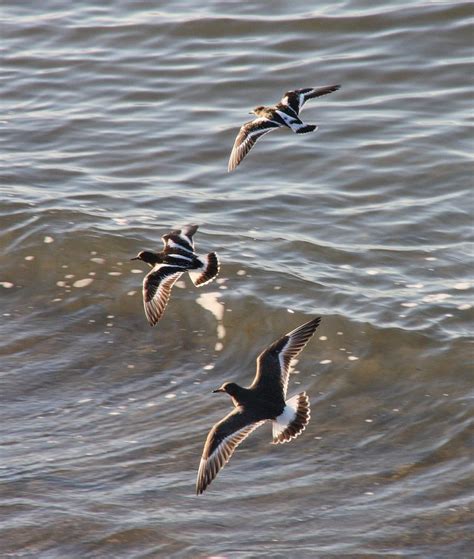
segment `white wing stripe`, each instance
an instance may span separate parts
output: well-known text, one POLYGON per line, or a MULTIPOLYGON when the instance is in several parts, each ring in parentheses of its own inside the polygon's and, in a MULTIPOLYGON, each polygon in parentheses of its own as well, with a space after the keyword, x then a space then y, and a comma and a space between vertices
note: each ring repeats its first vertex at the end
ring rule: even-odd
POLYGON ((292 117, 286 113, 282 111, 276 110, 276 112, 287 124, 291 124, 297 122, 299 119, 292 117))
MULTIPOLYGON (((184 251, 191 253, 189 254, 194 254, 194 251, 185 246, 182 245, 175 242, 171 239, 168 239, 167 245, 172 248, 177 248, 184 251)), ((192 246, 192 243, 187 240, 183 238, 184 241, 192 246)))
POLYGON ((172 253, 170 253, 166 256, 174 258, 183 259, 189 262, 191 262, 193 259, 190 257, 183 255, 172 253))

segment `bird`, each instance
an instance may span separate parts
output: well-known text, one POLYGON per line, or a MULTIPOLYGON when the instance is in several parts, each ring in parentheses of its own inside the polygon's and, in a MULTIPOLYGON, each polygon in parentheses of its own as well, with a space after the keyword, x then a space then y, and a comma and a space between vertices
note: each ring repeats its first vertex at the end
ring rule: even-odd
POLYGON ((196 494, 201 495, 229 460, 238 445, 256 429, 267 421, 272 421, 273 444, 289 442, 303 432, 310 418, 310 403, 305 391, 286 400, 291 361, 298 356, 314 333, 322 318, 317 317, 286 334, 267 347, 258 357, 255 377, 250 387, 243 387, 233 382, 226 382, 213 393, 224 392, 231 397, 234 407, 230 413, 212 427, 207 437, 200 462, 196 484, 196 494))
POLYGON ((277 128, 286 126, 296 133, 301 134, 316 131, 318 126, 304 123, 298 116, 306 102, 310 99, 328 94, 340 89, 340 84, 315 88, 304 88, 286 92, 278 104, 274 106, 258 106, 248 114, 255 114, 257 118, 243 124, 235 140, 228 164, 228 172, 233 171, 240 163, 260 137, 277 128))
POLYGON ((145 314, 151 326, 155 326, 161 318, 169 300, 172 287, 184 272, 188 271, 195 286, 200 287, 210 282, 218 275, 220 264, 216 253, 212 252, 203 257, 198 256, 194 250, 193 236, 198 229, 198 225, 185 225, 182 229, 174 230, 162 236, 164 248, 161 252, 142 251, 130 260, 141 260, 153 268, 145 277, 143 281, 143 299, 145 314))

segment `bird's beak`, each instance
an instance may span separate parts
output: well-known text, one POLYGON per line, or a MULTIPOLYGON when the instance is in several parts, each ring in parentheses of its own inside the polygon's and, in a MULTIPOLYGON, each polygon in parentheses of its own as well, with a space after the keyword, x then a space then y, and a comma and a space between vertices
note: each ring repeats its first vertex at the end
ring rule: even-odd
POLYGON ((134 257, 130 259, 131 261, 138 260, 142 260, 138 257, 134 257))
POLYGON ((254 114, 254 111, 249 111, 248 115, 249 114, 254 114))
POLYGON ((222 388, 217 388, 219 389, 213 390, 213 393, 225 392, 226 391, 222 388))

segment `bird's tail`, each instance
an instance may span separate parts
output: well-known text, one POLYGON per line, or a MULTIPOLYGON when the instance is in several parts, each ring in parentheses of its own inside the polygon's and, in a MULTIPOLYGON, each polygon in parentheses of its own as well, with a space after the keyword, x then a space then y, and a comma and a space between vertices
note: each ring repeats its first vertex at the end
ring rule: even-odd
POLYGON ((309 399, 304 391, 286 401, 284 410, 282 414, 276 417, 272 422, 273 444, 276 444, 288 442, 295 438, 303 432, 310 418, 310 404, 309 399))
POLYGON ((215 252, 211 252, 204 257, 198 258, 203 266, 197 270, 189 270, 189 274, 194 284, 199 287, 204 285, 208 283, 214 279, 217 275, 219 271, 220 265, 219 260, 215 252))
POLYGON ((295 132, 298 134, 302 134, 315 131, 318 127, 317 125, 306 125, 299 127, 295 132))

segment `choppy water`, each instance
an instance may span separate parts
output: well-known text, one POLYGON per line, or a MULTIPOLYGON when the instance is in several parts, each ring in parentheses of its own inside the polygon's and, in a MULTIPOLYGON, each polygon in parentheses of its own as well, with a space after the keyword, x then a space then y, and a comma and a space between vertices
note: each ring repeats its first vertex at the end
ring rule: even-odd
POLYGON ((18 558, 181 558, 470 557, 473 549, 473 392, 470 335, 472 320, 472 4, 463 1, 319 2, 182 2, 6 2, 1 7, 2 62, 1 66, 0 331, 1 378, 0 555, 18 558), (227 398, 209 393, 226 379, 246 384, 253 378, 255 357, 266 344, 317 314, 323 323, 300 359, 288 393, 306 389, 312 400, 312 419, 303 436, 286 446, 269 446, 270 430, 264 427, 247 440, 203 496, 194 496, 195 475, 207 430, 231 408, 227 398), (223 261, 219 281, 196 291, 188 279, 178 286, 160 326, 149 329, 142 310, 140 291, 144 267, 128 260, 143 248, 159 248, 163 232, 188 221, 202 224, 195 241, 201 252, 216 250, 223 261), (260 141, 234 174, 225 170, 236 132, 254 105, 275 103, 287 89, 341 82, 341 91, 307 104, 303 117, 320 125, 318 133, 299 136, 279 130, 260 141))

